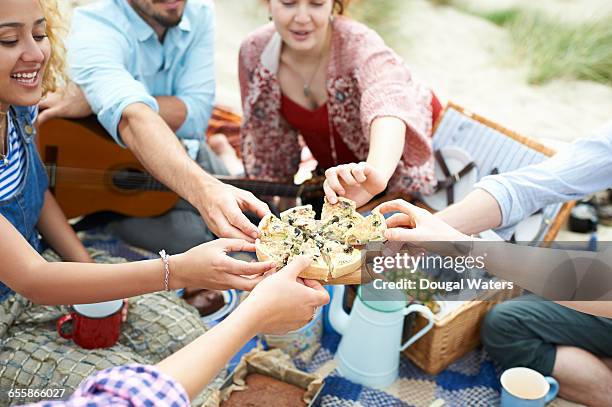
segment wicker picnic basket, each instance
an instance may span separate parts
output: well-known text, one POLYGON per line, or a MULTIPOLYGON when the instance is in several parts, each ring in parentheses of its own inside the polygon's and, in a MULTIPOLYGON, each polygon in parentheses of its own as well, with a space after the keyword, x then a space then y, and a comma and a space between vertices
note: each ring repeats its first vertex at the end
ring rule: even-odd
MULTIPOLYGON (((403 352, 413 363, 429 374, 436 375, 456 360, 479 345, 480 341, 480 328, 486 314, 497 304, 520 295, 523 290, 516 285, 513 290, 497 290, 484 293, 472 301, 467 301, 457 308, 435 321, 431 330, 403 352)), ((474 120, 500 132, 508 137, 545 155, 550 156, 554 154, 554 150, 548 148, 534 140, 517 134, 484 118, 470 112, 450 102, 436 124, 436 129, 448 109, 454 109, 474 120)), ((554 240, 560 228, 567 218, 574 203, 570 202, 563 205, 556 217, 550 224, 546 233, 539 245, 545 246, 554 240)), ((416 332, 427 324, 427 320, 419 315, 414 319, 412 332, 416 332)))
MULTIPOLYGON (((483 320, 488 311, 495 305, 520 295, 522 289, 516 287, 512 290, 504 290, 488 292, 479 299, 465 302, 459 307, 439 319, 435 319, 434 325, 428 333, 403 352, 412 362, 428 374, 435 375, 444 370, 447 366, 480 344, 480 328, 483 320)), ((418 331, 428 323, 424 317, 417 317, 414 322, 412 332, 418 331)))

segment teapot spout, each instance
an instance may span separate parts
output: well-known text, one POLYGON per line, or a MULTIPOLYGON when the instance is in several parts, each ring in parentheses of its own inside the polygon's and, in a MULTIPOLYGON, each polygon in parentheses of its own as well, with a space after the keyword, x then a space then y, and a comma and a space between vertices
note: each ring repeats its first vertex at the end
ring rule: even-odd
POLYGON ((343 306, 343 301, 345 289, 344 285, 337 285, 333 287, 333 296, 330 308, 329 319, 333 329, 342 335, 344 334, 349 320, 349 315, 344 311, 343 306))

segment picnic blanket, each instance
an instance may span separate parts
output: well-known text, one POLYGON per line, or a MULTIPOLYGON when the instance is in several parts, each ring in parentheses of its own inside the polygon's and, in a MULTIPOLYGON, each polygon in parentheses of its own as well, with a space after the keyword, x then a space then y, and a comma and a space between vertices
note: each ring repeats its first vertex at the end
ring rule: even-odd
MULTIPOLYGON (((427 407, 437 400, 445 401, 442 405, 450 407, 479 406, 498 406, 500 399, 499 377, 502 372, 481 348, 476 349, 458 360, 438 375, 432 376, 425 373, 402 356, 400 362, 399 379, 386 389, 374 389, 354 383, 337 374, 333 358, 341 337, 334 332, 325 331, 320 346, 306 351, 296 357, 294 362, 298 368, 308 372, 314 372, 326 377, 319 404, 323 407, 359 407, 363 406, 406 407, 427 407)), ((157 255, 128 245, 101 229, 96 229, 80 233, 80 237, 86 246, 107 251, 113 256, 122 257, 132 261, 159 257, 157 255)), ((548 406, 555 407, 573 405, 558 398, 548 406)))

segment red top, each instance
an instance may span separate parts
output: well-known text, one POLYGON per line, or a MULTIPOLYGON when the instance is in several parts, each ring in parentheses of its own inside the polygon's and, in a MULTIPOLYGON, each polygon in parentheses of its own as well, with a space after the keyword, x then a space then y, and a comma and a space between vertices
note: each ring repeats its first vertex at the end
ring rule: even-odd
MULTIPOLYGON (((328 119, 328 108, 327 103, 319 107, 314 111, 306 109, 292 100, 284 94, 282 94, 281 103, 281 114, 289 124, 301 134, 306 144, 322 169, 334 167, 334 160, 331 152, 330 137, 330 123, 328 119)), ((360 161, 355 156, 341 138, 337 131, 333 128, 333 134, 337 157, 337 165, 360 161)))
MULTIPOLYGON (((314 110, 309 110, 295 102, 283 93, 281 96, 281 114, 289 124, 301 134, 306 144, 321 168, 326 169, 334 166, 334 160, 331 152, 330 137, 330 122, 328 118, 328 107, 326 103, 314 110)), ((337 161, 336 165, 345 164, 359 161, 351 151, 334 128, 333 133, 337 157, 337 161)), ((432 120, 434 125, 442 109, 441 105, 435 94, 432 94, 432 120)))
POLYGON ((432 130, 435 125, 439 116, 440 116, 442 110, 442 106, 440 102, 434 93, 432 91, 432 98, 431 102, 432 112, 432 130))

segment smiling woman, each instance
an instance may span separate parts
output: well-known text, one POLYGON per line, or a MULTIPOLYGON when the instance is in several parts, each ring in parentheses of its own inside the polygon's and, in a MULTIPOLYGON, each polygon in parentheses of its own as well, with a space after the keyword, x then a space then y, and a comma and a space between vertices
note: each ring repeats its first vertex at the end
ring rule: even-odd
POLYGON ((28 2, 24 4, 15 0, 7 0, 3 6, 2 18, 0 22, 0 44, 2 48, 2 57, 0 64, 1 79, 0 94, 0 110, 6 113, 8 106, 12 104, 25 106, 37 103, 42 95, 41 79, 50 55, 50 46, 46 34, 46 23, 38 2, 28 2), (14 7, 12 3, 20 3, 14 7))
MULTIPOLYGON (((65 308, 43 307, 34 303, 59 304, 96 302, 160 290, 159 267, 154 263, 149 277, 142 277, 135 283, 112 283, 100 268, 86 273, 83 263, 91 263, 92 259, 67 222, 65 217, 47 188, 47 175, 36 150, 34 123, 38 112, 37 106, 43 95, 54 90, 64 79, 64 49, 61 39, 62 26, 56 0, 2 0, 0 10, 0 237, 0 258, 4 259, 0 274, 0 389, 28 388, 36 382, 42 389, 52 385, 70 390, 91 372, 117 364, 136 362, 155 363, 205 331, 195 311, 187 309, 182 301, 174 295, 163 293, 137 297, 130 302, 130 317, 122 329, 123 339, 131 345, 120 345, 112 350, 88 352, 65 343, 49 324, 65 313, 65 308), (50 265, 39 254, 43 248, 41 237, 63 260, 82 263, 70 272, 71 277, 60 284, 61 272, 49 272, 50 265), (117 292, 118 287, 142 287, 138 293, 117 292), (33 349, 38 349, 36 371, 30 370, 33 349), (82 279, 95 277, 103 279, 96 283, 82 279), (100 285, 110 290, 100 297, 100 285), (164 317, 155 311, 156 307, 164 310, 164 317), (152 284, 143 291, 147 278, 152 284), (160 339, 156 344, 151 343, 150 338, 160 339), (74 359, 66 360, 65 354, 70 354, 74 359), (66 368, 57 369, 60 364, 66 368)), ((8 405, 17 401, 0 391, 0 405, 8 405)), ((106 254, 95 258, 108 263, 112 258, 106 254)), ((128 273, 120 273, 122 279, 130 278, 128 273)), ((137 273, 142 273, 143 268, 134 266, 137 273)))
POLYGON ((1 78, 0 95, 0 101, 1 111, 5 112, 10 104, 25 106, 36 104, 44 94, 57 88, 58 80, 64 79, 64 48, 59 35, 61 29, 60 18, 55 0, 43 0, 23 2, 16 0, 5 0, 3 4, 3 14, 0 23, 0 45, 2 49, 2 59, 0 63, 1 78), (16 7, 11 7, 14 2, 16 7))

